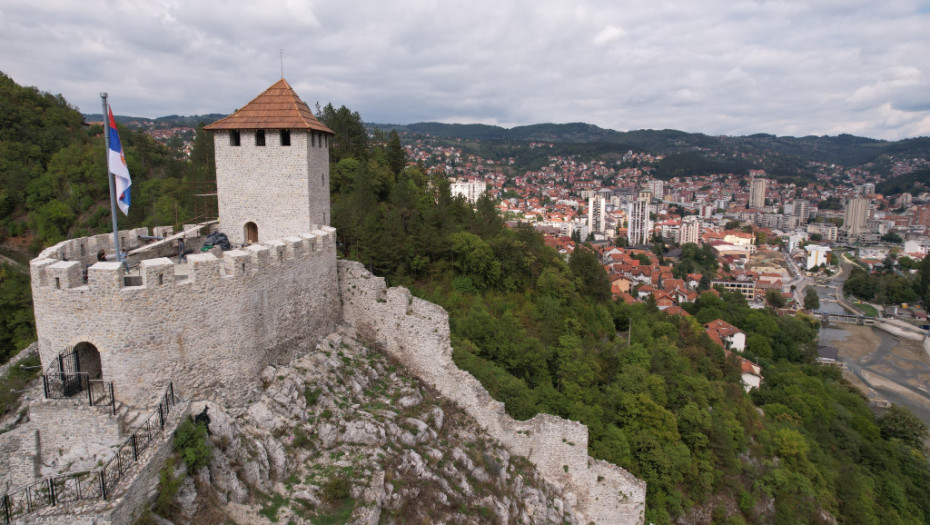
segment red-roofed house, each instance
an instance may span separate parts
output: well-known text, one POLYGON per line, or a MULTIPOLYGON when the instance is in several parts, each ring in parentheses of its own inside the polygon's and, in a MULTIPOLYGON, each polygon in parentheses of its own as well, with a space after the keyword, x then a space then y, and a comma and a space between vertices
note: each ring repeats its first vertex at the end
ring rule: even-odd
POLYGON ((741 373, 741 378, 746 392, 748 392, 754 388, 759 388, 764 378, 761 374, 761 367, 745 358, 727 351, 726 354, 728 358, 732 356, 736 358, 740 365, 741 373))
POLYGON ((720 319, 716 319, 704 325, 706 331, 710 338, 722 346, 726 349, 732 349, 742 353, 745 349, 746 345, 746 335, 736 327, 720 319))

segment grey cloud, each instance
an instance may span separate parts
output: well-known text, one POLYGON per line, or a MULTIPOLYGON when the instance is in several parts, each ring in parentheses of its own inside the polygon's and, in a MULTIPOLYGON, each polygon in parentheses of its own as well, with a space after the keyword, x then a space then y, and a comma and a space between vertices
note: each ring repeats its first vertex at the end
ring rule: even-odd
POLYGON ((99 90, 108 90, 119 113, 151 115, 232 111, 273 82, 279 74, 278 49, 284 48, 286 76, 306 100, 348 105, 371 121, 408 122, 428 120, 517 124, 583 121, 617 129, 674 128, 718 134, 759 132, 805 134, 851 132, 888 139, 930 133, 930 102, 925 95, 930 65, 930 16, 911 0, 736 1, 727 0, 624 2, 489 1, 362 0, 351 4, 292 0, 212 3, 175 0, 72 1, 48 0, 40 6, 21 0, 7 0, 0 8, 0 45, 4 51, 3 70, 17 81, 61 94, 85 111, 97 111, 99 90))

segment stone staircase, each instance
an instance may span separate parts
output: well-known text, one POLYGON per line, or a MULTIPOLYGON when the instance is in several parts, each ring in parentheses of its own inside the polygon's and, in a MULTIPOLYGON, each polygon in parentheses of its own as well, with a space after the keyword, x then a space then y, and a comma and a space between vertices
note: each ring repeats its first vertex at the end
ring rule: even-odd
POLYGON ((151 408, 145 410, 141 410, 130 407, 116 399, 116 414, 114 417, 119 421, 119 430, 120 436, 124 437, 129 435, 151 414, 151 408))

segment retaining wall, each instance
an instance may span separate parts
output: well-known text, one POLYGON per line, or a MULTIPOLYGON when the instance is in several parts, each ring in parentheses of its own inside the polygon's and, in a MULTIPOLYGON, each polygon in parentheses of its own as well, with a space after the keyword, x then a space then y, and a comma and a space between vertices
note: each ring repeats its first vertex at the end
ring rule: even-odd
POLYGON ((480 426, 514 453, 529 458, 547 481, 562 489, 585 523, 612 524, 642 524, 644 519, 646 484, 621 468, 588 456, 588 430, 585 425, 542 413, 527 421, 516 421, 505 413, 503 404, 493 399, 472 375, 460 369, 453 363, 447 312, 439 306, 414 297, 404 288, 386 288, 384 279, 372 275, 358 262, 339 261, 339 283, 344 323, 354 327, 361 338, 377 341, 390 355, 402 363, 409 371, 467 412, 480 426))

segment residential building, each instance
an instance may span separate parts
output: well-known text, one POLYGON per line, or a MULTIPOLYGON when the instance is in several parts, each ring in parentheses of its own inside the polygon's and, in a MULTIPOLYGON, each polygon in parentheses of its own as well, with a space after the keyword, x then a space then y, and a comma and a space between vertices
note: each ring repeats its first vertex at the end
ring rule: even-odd
POLYGON ((810 217, 810 203, 805 199, 796 199, 792 201, 793 215, 798 217, 800 224, 806 224, 810 217))
POLYGON ((768 184, 768 180, 760 177, 752 177, 749 186, 749 197, 747 207, 753 209, 762 209, 765 205, 765 197, 768 184))
POLYGON ((471 203, 474 204, 486 191, 487 183, 482 181, 474 181, 472 182, 453 182, 450 187, 450 190, 452 197, 461 196, 471 203))
POLYGON ((628 223, 628 241, 631 246, 648 244, 650 240, 650 236, 652 228, 652 222, 650 218, 651 208, 650 201, 651 195, 647 192, 641 192, 636 200, 628 205, 628 211, 627 215, 628 223))
POLYGON ((588 199, 588 226, 590 231, 595 232, 606 232, 607 199, 599 196, 593 196, 588 199))
POLYGON ((842 230, 848 237, 857 237, 866 230, 870 201, 867 197, 855 196, 847 201, 842 230))
POLYGON ((720 319, 716 319, 704 325, 705 331, 712 340, 727 349, 735 350, 741 352, 745 351, 746 345, 746 334, 731 324, 720 319))
POLYGON ((831 252, 831 248, 827 246, 815 245, 809 245, 804 248, 808 252, 808 256, 805 269, 810 270, 823 264, 828 265, 829 252, 831 252))
POLYGON ((658 200, 662 200, 664 196, 664 181, 660 180, 650 180, 646 186, 647 190, 652 193, 653 198, 658 200))
POLYGON ((698 244, 700 237, 700 223, 696 216, 687 216, 682 221, 680 230, 679 243, 682 245, 690 243, 698 244))
POLYGON ((833 223, 813 223, 807 225, 807 234, 818 234, 822 236, 823 240, 828 241, 836 241, 838 237, 838 229, 833 223))
POLYGON ((713 280, 711 284, 714 287, 721 286, 725 291, 730 292, 736 291, 741 293, 745 296, 747 300, 753 300, 755 297, 755 282, 751 280, 741 281, 717 280, 713 280))

